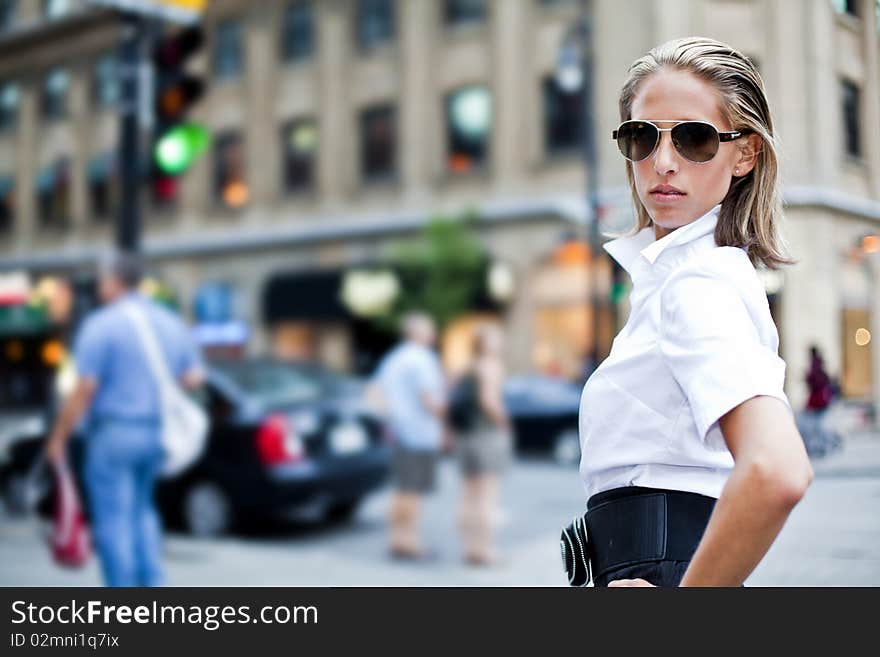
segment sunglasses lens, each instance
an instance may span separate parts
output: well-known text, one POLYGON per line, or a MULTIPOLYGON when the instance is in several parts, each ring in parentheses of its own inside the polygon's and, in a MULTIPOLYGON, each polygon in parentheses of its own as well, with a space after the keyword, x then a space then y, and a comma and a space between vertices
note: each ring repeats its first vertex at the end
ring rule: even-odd
POLYGON ((641 161, 648 157, 653 151, 657 143, 659 134, 656 127, 651 123, 632 121, 623 124, 618 130, 617 142, 620 151, 624 157, 632 161, 641 161))
POLYGON ((674 146, 682 156, 693 162, 702 163, 707 162, 715 156, 719 149, 719 136, 717 131, 711 124, 697 122, 679 124, 672 129, 671 134, 674 146))

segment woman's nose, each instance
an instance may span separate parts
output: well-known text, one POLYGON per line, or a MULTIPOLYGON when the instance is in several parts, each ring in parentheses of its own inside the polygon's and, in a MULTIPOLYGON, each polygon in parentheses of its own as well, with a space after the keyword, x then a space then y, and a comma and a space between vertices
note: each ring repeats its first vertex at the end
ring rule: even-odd
POLYGON ((655 151, 653 160, 655 172, 659 175, 664 176, 678 171, 679 164, 678 159, 678 154, 673 145, 672 140, 671 133, 667 132, 661 132, 659 142, 655 151))

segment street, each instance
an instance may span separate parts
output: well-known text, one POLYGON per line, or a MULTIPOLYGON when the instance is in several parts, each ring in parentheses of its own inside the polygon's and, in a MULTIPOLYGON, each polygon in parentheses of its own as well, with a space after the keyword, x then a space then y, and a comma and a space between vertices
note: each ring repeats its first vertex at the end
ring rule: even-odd
MULTIPOLYGON (((561 586, 565 584, 559 563, 558 540, 560 526, 577 513, 582 503, 582 488, 575 468, 564 468, 540 459, 518 460, 504 481, 498 541, 505 561, 492 569, 475 569, 462 565, 454 512, 457 495, 457 471, 451 459, 443 463, 437 494, 427 502, 424 529, 428 544, 437 550, 437 560, 427 564, 398 564, 386 558, 385 516, 388 500, 387 488, 369 499, 351 524, 337 526, 279 525, 220 540, 195 540, 179 534, 169 534, 166 545, 168 579, 171 586, 561 586)), ((880 586, 880 434, 862 433, 850 436, 843 451, 814 462, 816 477, 803 502, 795 509, 777 542, 746 584, 750 586, 880 586)), ((83 570, 65 571, 53 565, 39 538, 39 528, 28 520, 4 518, 0 530, 0 586, 94 586, 102 583, 95 559, 83 570)))

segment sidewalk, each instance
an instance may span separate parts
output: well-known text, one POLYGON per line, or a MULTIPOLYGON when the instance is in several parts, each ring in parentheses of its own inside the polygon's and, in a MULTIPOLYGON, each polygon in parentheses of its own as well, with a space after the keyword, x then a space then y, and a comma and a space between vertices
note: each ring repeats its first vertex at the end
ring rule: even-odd
POLYGON ((880 430, 861 430, 845 435, 843 448, 825 457, 812 459, 812 464, 816 477, 866 477, 880 479, 880 430))
POLYGON ((846 432, 842 450, 825 457, 812 459, 815 478, 805 497, 794 510, 774 545, 747 582, 747 586, 880 586, 880 513, 877 508, 880 497, 880 431, 862 429, 846 432))

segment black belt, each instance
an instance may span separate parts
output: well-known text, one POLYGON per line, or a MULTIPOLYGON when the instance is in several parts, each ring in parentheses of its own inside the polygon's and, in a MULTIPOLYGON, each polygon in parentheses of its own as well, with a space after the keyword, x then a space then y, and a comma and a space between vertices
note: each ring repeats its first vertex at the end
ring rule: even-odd
POLYGON ((599 493, 589 499, 585 516, 578 517, 562 531, 561 546, 564 565, 573 586, 585 586, 592 578, 597 578, 609 571, 620 567, 661 560, 690 561, 701 539, 716 501, 714 498, 688 492, 640 487, 623 487, 599 493))

